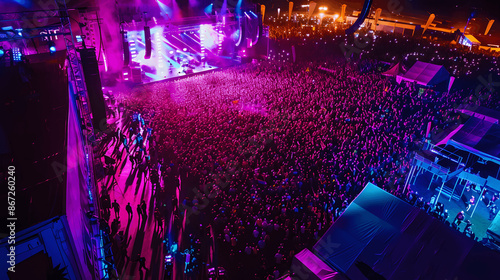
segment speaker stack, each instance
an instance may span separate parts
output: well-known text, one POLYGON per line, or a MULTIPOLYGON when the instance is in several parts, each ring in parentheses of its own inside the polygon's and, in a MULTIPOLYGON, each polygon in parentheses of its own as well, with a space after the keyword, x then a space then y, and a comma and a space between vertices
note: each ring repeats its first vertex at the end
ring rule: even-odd
POLYGON ((151 34, 149 25, 144 27, 145 41, 145 54, 144 58, 146 59, 150 59, 151 55, 151 34))
POLYGON ((93 119, 92 119, 94 130, 99 131, 104 131, 107 129, 106 106, 104 100, 98 66, 98 61, 97 63, 95 48, 87 48, 83 49, 79 49, 85 80, 86 85, 93 119))

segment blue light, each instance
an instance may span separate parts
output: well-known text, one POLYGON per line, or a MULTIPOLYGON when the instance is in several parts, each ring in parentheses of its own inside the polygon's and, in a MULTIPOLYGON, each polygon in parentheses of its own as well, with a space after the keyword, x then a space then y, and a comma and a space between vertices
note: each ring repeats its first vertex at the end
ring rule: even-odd
POLYGON ((22 55, 19 48, 18 47, 14 47, 13 49, 12 47, 12 57, 14 61, 21 61, 22 59, 22 55))
POLYGON ((4 57, 2 56, 6 53, 5 52, 3 48, 0 48, 0 57, 4 57))
POLYGON ((56 52, 56 50, 55 43, 53 41, 49 41, 48 44, 49 48, 49 52, 52 54, 56 52))
POLYGON ((204 10, 205 13, 207 14, 211 14, 212 12, 213 4, 211 4, 207 6, 204 10))

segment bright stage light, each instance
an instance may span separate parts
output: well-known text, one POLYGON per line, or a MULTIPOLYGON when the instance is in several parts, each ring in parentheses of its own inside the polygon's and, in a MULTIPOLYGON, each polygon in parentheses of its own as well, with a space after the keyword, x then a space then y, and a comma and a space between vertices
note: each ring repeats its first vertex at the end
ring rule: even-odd
POLYGON ((0 58, 4 56, 3 55, 5 54, 5 52, 2 46, 0 46, 0 58))
POLYGON ((49 52, 52 54, 56 52, 56 50, 55 43, 53 41, 49 41, 48 46, 49 44, 49 52))
POLYGON ((183 51, 186 52, 187 50, 187 48, 183 48, 183 51))

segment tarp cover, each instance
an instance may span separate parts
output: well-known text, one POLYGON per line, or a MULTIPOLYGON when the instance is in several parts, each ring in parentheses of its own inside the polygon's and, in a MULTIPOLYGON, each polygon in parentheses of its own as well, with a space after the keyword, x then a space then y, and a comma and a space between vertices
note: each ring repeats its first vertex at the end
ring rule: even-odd
POLYGON ((449 81, 450 76, 449 72, 442 66, 418 61, 403 75, 397 76, 402 80, 413 82, 416 82, 421 85, 428 86, 432 86, 436 85, 445 81, 449 81))
POLYGON ((292 271, 301 279, 335 280, 344 280, 345 278, 339 273, 335 271, 310 251, 306 248, 294 256, 292 264, 292 271))
POLYGON ((479 119, 483 119, 486 121, 499 124, 500 119, 500 112, 487 108, 481 106, 469 105, 463 105, 465 106, 460 105, 458 110, 468 115, 479 118, 479 119))
POLYGON ((487 230, 487 234, 494 238, 495 240, 500 241, 500 213, 499 211, 490 225, 487 230))
POLYGON ((500 164, 500 125, 474 117, 470 117, 464 125, 448 142, 448 144, 454 146, 459 149, 464 150, 477 155, 487 160, 500 164))
POLYGON ((423 211, 408 204, 374 185, 369 183, 313 248, 313 252, 332 267, 339 271, 343 272, 352 279, 453 279, 463 261, 474 244, 474 241, 430 216, 423 211), (378 278, 369 275, 379 275, 378 278), (367 272, 367 266, 371 271, 367 272))

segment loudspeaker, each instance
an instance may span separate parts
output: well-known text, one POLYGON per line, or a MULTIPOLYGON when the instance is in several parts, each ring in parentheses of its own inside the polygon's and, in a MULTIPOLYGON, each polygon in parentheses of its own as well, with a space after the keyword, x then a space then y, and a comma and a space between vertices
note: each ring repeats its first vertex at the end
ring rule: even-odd
POLYGON ((149 59, 151 56, 151 38, 150 27, 146 26, 144 27, 145 41, 145 54, 144 58, 147 59, 149 59))
POLYGON ((142 77, 141 68, 131 68, 131 71, 132 81, 137 84, 142 83, 142 77))
POLYGON ((123 48, 124 54, 124 66, 128 66, 130 61, 130 54, 128 38, 127 33, 126 31, 121 31, 122 37, 123 48))
POLYGON ((93 126, 95 131, 104 131, 107 129, 106 106, 104 100, 96 55, 95 48, 87 48, 85 49, 79 49, 85 80, 87 88, 88 96, 92 113, 92 118, 93 126))

